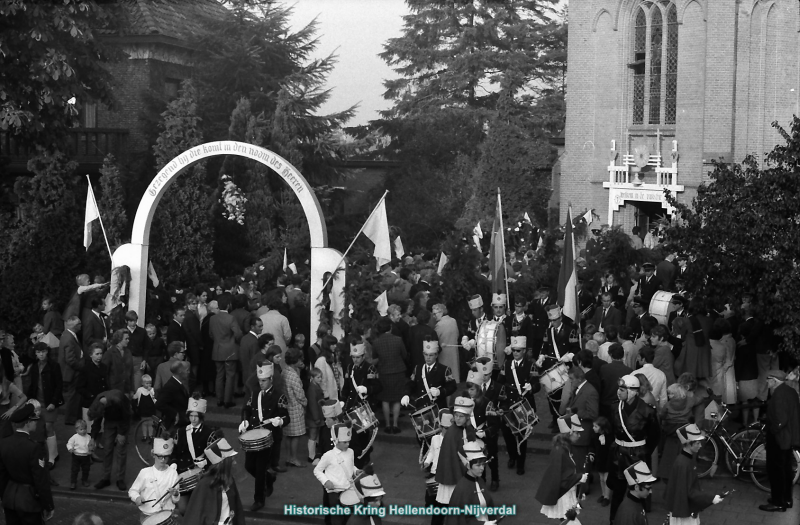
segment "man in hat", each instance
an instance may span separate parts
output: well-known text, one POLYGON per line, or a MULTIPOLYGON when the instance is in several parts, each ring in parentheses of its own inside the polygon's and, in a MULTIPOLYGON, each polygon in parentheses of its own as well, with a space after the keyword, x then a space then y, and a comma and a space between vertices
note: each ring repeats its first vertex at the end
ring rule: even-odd
MULTIPOLYGON (((441 507, 448 506, 455 487, 464 475, 464 465, 461 458, 465 456, 464 447, 467 442, 476 440, 475 428, 470 425, 470 417, 474 408, 474 403, 471 398, 457 397, 453 409, 453 424, 446 432, 443 439, 436 470, 435 481, 439 483, 435 505, 441 507)), ((444 523, 444 516, 438 515, 432 515, 431 525, 440 525, 444 523)))
POLYGON ((492 296, 492 303, 491 303, 493 315, 492 320, 499 322, 503 322, 506 316, 507 298, 506 294, 500 293, 494 293, 492 296))
MULTIPOLYGON (((189 421, 188 425, 177 433, 175 446, 173 454, 175 459, 179 474, 191 469, 204 468, 207 462, 204 452, 213 433, 210 427, 204 425, 204 418, 207 408, 207 400, 199 398, 199 394, 189 399, 186 411, 189 421)), ((191 492, 182 494, 178 509, 185 512, 191 492)))
POLYGON ((453 413, 448 407, 439 411, 439 421, 442 432, 431 437, 430 445, 423 461, 423 467, 426 472, 426 488, 425 505, 430 506, 434 505, 437 496, 438 484, 435 479, 442 444, 444 435, 453 423, 453 413))
POLYGON ((668 316, 668 325, 671 333, 673 330, 673 323, 676 318, 681 317, 688 317, 688 312, 685 307, 687 302, 686 298, 678 294, 673 294, 670 300, 673 309, 670 312, 668 316))
POLYGON ((507 357, 510 354, 510 348, 512 337, 524 337, 527 345, 526 354, 528 350, 532 350, 529 345, 534 339, 533 330, 533 325, 531 319, 526 312, 528 306, 526 298, 520 294, 516 294, 514 301, 515 308, 513 313, 505 317, 504 324, 507 342, 505 348, 507 357))
MULTIPOLYGON (((575 353, 580 351, 577 332, 577 328, 563 317, 561 309, 558 305, 548 305, 547 310, 547 315, 550 322, 550 326, 547 331, 547 336, 536 364, 537 368, 545 371, 560 363, 564 363, 570 366, 575 353)), ((549 403, 549 409, 553 419, 550 426, 550 430, 555 430, 555 421, 558 417, 557 407, 561 406, 562 388, 548 393, 549 403)))
POLYGON ((625 375, 619 379, 617 391, 618 404, 611 412, 611 421, 615 440, 611 447, 611 467, 607 483, 612 492, 610 508, 610 518, 613 523, 618 508, 625 496, 627 489, 627 484, 624 479, 624 470, 638 461, 648 462, 660 439, 660 429, 656 409, 644 402, 638 395, 640 386, 639 379, 632 375, 625 375))
MULTIPOLYGON (((497 404, 501 414, 523 400, 527 401, 534 412, 537 406, 533 395, 541 389, 538 377, 534 377, 534 367, 533 362, 526 354, 527 341, 521 336, 514 336, 511 343, 510 356, 504 362, 504 372, 501 376, 503 395, 499 395, 497 404)), ((518 476, 524 474, 524 470, 527 451, 527 440, 517 441, 523 437, 516 437, 504 418, 501 422, 501 429, 509 456, 508 465, 509 469, 516 467, 518 476)))
POLYGON ((356 483, 356 488, 363 497, 363 501, 364 513, 352 516, 348 521, 349 525, 381 525, 382 521, 382 516, 385 515, 385 509, 382 509, 382 499, 386 494, 377 475, 373 474, 360 478, 356 483))
MULTIPOLYGON (((352 341, 350 345, 350 354, 352 362, 345 373, 342 391, 342 396, 345 400, 344 411, 348 412, 363 404, 368 406, 369 398, 381 391, 382 387, 376 369, 365 361, 365 344, 358 339, 352 341)), ((370 463, 370 454, 372 448, 370 444, 372 432, 356 432, 351 443, 356 456, 356 466, 360 468, 370 463)))
POLYGON ((476 346, 476 340, 478 332, 482 323, 487 320, 484 308, 483 298, 479 295, 475 294, 468 299, 468 303, 472 316, 467 327, 466 334, 462 337, 461 344, 468 352, 474 350, 476 346))
POLYGON ((136 479, 129 490, 128 495, 131 500, 139 509, 144 518, 163 511, 173 511, 180 498, 178 487, 179 477, 176 464, 169 464, 174 448, 174 442, 171 438, 157 437, 154 439, 152 453, 155 462, 153 466, 141 469, 136 479))
POLYGON ((628 323, 628 326, 633 333, 633 340, 635 341, 641 337, 642 333, 642 329, 641 322, 643 317, 647 315, 648 310, 647 310, 649 302, 646 302, 644 298, 637 295, 632 299, 631 307, 633 314, 628 323))
POLYGON ((555 302, 549 297, 550 291, 549 287, 541 286, 535 293, 534 300, 529 303, 527 312, 531 319, 532 331, 532 340, 528 342, 533 354, 531 357, 534 361, 538 358, 545 339, 549 325, 549 321, 546 308, 555 302))
POLYGON ((660 278, 655 275, 655 264, 646 261, 642 266, 644 274, 639 280, 639 293, 644 301, 645 305, 649 305, 652 298, 658 290, 662 290, 664 286, 660 278))
MULTIPOLYGON (((356 468, 354 462, 354 453, 349 447, 352 436, 352 430, 349 423, 338 423, 333 426, 331 435, 335 445, 333 449, 324 453, 320 461, 313 471, 314 475, 324 487, 323 496, 323 506, 331 508, 346 504, 339 500, 344 492, 350 489, 356 476, 356 468)), ((326 516, 326 523, 333 525, 344 524, 347 520, 347 515, 336 515, 326 516)))
MULTIPOLYGON (((469 371, 467 380, 468 390, 471 399, 476 403, 470 419, 473 426, 476 430, 476 437, 485 443, 490 457, 489 464, 492 479, 490 489, 494 493, 499 487, 498 452, 498 440, 500 432, 500 419, 497 412, 497 406, 500 388, 498 382, 492 380, 491 375, 486 377, 481 369, 469 371)), ((485 472, 483 476, 485 482, 485 472)))
MULTIPOLYGON (((489 460, 479 442, 472 441, 464 445, 464 455, 468 463, 468 468, 455 487, 449 503, 450 507, 463 509, 468 508, 474 509, 483 508, 488 509, 495 506, 491 495, 487 492, 482 478, 484 474, 486 464, 489 460)), ((469 523, 481 523, 490 521, 491 517, 484 512, 477 511, 474 515, 463 513, 446 517, 445 523, 449 525, 465 525, 469 523)))
POLYGON ((438 362, 439 348, 438 342, 434 340, 428 340, 423 343, 423 350, 424 364, 415 367, 407 384, 407 394, 401 400, 401 405, 406 406, 412 405, 418 409, 431 404, 435 404, 441 409, 447 407, 447 397, 456 391, 456 381, 450 368, 438 362))
MULTIPOLYGON (((274 366, 271 362, 257 367, 257 374, 260 390, 251 395, 242 410, 242 421, 239 427, 239 433, 243 435, 249 428, 264 428, 273 433, 279 433, 284 425, 289 424, 288 402, 286 396, 273 388, 274 366)), ((245 452, 245 470, 255 478, 255 486, 254 501, 250 511, 256 511, 264 507, 265 498, 272 494, 275 475, 268 472, 272 453, 271 446, 262 450, 245 452)))
POLYGON ((18 524, 35 524, 42 525, 54 515, 54 505, 48 472, 45 468, 45 462, 42 447, 29 436, 36 428, 38 418, 32 405, 26 403, 9 417, 14 430, 12 435, 0 441, 0 492, 6 521, 9 525, 18 524))
POLYGON ((584 371, 580 366, 576 365, 569 370, 569 378, 572 391, 566 407, 565 414, 577 415, 583 429, 572 444, 573 454, 579 473, 590 472, 586 460, 594 436, 593 427, 593 422, 599 415, 599 394, 591 384, 586 380, 584 371))
POLYGON ((625 477, 628 487, 626 497, 618 508, 615 520, 615 525, 647 525, 647 520, 645 510, 645 502, 652 492, 651 485, 658 480, 652 474, 646 463, 640 461, 628 467, 624 472, 625 477))
POLYGON ((708 437, 692 422, 679 428, 676 433, 683 447, 682 451, 674 461, 665 493, 665 506, 670 516, 670 525, 700 525, 699 513, 706 508, 723 500, 724 496, 708 494, 700 489, 697 478, 696 455, 702 447, 703 441, 708 437))
POLYGON ((800 446, 800 401, 796 391, 786 384, 786 373, 780 370, 770 370, 767 375, 767 381, 771 394, 767 406, 767 419, 768 417, 766 444, 767 463, 766 467, 770 483, 771 497, 766 505, 760 505, 759 509, 770 512, 782 511, 793 506, 792 495, 793 463, 792 458, 793 448, 800 446))

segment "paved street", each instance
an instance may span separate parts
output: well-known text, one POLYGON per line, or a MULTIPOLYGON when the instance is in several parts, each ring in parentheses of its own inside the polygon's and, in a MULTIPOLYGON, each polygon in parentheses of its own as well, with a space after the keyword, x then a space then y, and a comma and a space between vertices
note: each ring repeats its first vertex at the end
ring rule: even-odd
MULTIPOLYGON (((373 456, 376 471, 387 491, 386 505, 423 505, 424 481, 417 463, 418 450, 408 418, 404 416, 401 420, 402 433, 397 436, 379 435, 373 456)), ((71 433, 60 422, 57 426, 62 457, 53 473, 60 486, 55 489, 57 510, 53 523, 67 525, 80 511, 93 510, 103 517, 106 524, 123 525, 138 523, 137 508, 113 485, 101 491, 80 488, 73 492, 68 490, 69 460, 62 447, 71 433)), ((800 521, 800 511, 797 507, 785 513, 769 514, 758 511, 757 505, 766 501, 767 495, 747 480, 735 480, 721 467, 716 478, 703 482, 706 489, 717 493, 732 489, 736 490, 728 500, 702 514, 703 525, 742 525, 750 523, 763 523, 773 525, 797 525, 800 521)), ((524 477, 517 476, 515 472, 505 468, 506 454, 501 450, 500 489, 494 496, 496 504, 517 505, 517 515, 506 519, 507 524, 519 523, 556 524, 556 520, 549 520, 539 513, 540 506, 533 498, 548 462, 549 434, 543 434, 550 417, 546 414, 531 445, 536 453, 530 455, 524 477)), ((292 468, 279 476, 273 496, 267 500, 266 507, 257 513, 247 512, 247 523, 321 523, 321 518, 283 516, 283 504, 318 506, 321 501, 322 489, 309 468, 292 468)), ((595 484, 579 520, 585 525, 604 525, 608 523, 608 510, 595 503, 600 491, 595 484)), ((234 424, 238 423, 238 411, 218 412, 214 406, 207 419, 210 424, 223 426, 234 448, 239 449, 234 424)), ((236 480, 246 509, 252 504, 252 479, 243 469, 244 457, 239 455, 235 471, 236 480)), ((663 508, 663 486, 655 485, 653 511, 648 517, 650 524, 662 524, 666 514, 663 508)), ((142 465, 129 446, 126 481, 130 486, 142 465)), ((384 522, 411 525, 427 523, 428 519, 417 517, 390 516, 384 522)), ((101 464, 92 464, 91 483, 101 478, 101 464)))

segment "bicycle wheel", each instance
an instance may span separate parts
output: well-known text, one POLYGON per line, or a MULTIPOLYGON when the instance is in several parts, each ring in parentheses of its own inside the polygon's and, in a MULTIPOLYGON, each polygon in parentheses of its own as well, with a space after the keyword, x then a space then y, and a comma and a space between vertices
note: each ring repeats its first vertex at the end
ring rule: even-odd
POLYGON ((154 459, 152 455, 153 439, 152 438, 146 439, 144 437, 144 428, 143 426, 146 421, 142 420, 136 426, 133 434, 134 446, 140 460, 147 466, 152 466, 154 463, 154 459))
MULTIPOLYGON (((766 452, 765 445, 761 444, 756 447, 751 454, 752 466, 751 476, 753 481, 759 489, 766 492, 770 492, 770 485, 766 467, 766 452)), ((800 453, 793 451, 792 458, 792 465, 793 479, 792 484, 796 484, 800 476, 800 471, 797 466, 800 465, 800 453)))
POLYGON ((702 478, 712 474, 713 478, 712 469, 718 464, 719 456, 719 452, 718 447, 714 439, 706 439, 696 457, 697 472, 698 478, 702 478))
MULTIPOLYGON (((726 467, 733 476, 737 476, 736 467, 737 456, 741 462, 744 460, 744 455, 751 445, 761 434, 759 430, 755 429, 744 429, 734 434, 728 443, 731 450, 725 450, 725 459, 726 467), (735 455, 731 454, 732 449, 735 455)), ((743 473, 743 469, 739 468, 739 476, 743 473)))

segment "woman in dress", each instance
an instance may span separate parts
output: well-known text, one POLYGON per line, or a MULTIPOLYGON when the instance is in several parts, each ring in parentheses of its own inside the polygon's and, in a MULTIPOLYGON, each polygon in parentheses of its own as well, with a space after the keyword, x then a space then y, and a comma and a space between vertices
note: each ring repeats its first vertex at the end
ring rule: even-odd
POLYGON ((283 429, 283 435, 288 439, 289 458, 286 462, 287 466, 302 467, 307 466, 298 460, 298 446, 300 439, 306 432, 305 421, 305 409, 307 402, 299 372, 303 366, 302 353, 299 349, 289 348, 286 353, 284 360, 283 377, 288 404, 288 408, 290 420, 289 425, 283 429))
POLYGON ((723 403, 731 404, 736 402, 736 389, 734 369, 734 357, 736 350, 736 344, 733 338, 730 324, 728 320, 720 318, 715 321, 710 334, 711 358, 711 366, 712 374, 710 382, 715 395, 720 396, 723 403))
POLYGON ((37 361, 31 368, 30 375, 31 382, 27 393, 27 398, 38 400, 42 408, 42 418, 45 422, 46 438, 49 466, 53 467, 58 458, 58 450, 56 436, 54 430, 54 424, 57 418, 57 408, 63 404, 62 383, 61 370, 58 363, 49 359, 49 347, 43 343, 37 343, 34 348, 37 361))
POLYGON ((334 360, 333 352, 337 344, 337 338, 331 335, 327 335, 322 338, 319 348, 320 352, 314 363, 314 367, 320 370, 323 375, 323 392, 326 399, 338 400, 338 391, 336 379, 332 367, 334 360))
POLYGON ((217 431, 218 439, 205 449, 205 455, 210 466, 205 472, 201 474, 197 486, 193 492, 184 516, 183 522, 195 525, 245 525, 245 517, 240 495, 233 474, 234 457, 236 453, 224 437, 221 431, 217 431))

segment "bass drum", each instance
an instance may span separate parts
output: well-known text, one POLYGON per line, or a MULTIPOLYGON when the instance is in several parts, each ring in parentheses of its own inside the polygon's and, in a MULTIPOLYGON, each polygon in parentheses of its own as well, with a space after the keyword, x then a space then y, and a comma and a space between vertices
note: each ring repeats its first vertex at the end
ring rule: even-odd
POLYGON ((494 367, 497 368, 499 363, 498 352, 504 355, 505 345, 505 340, 498 345, 497 340, 498 334, 498 330, 502 327, 502 323, 497 321, 484 321, 479 328, 475 338, 476 344, 476 351, 475 358, 488 357, 494 362, 494 367))
POLYGON ((671 303, 671 299, 674 294, 673 292, 661 291, 657 291, 651 300, 649 307, 649 314, 653 316, 661 325, 668 326, 668 321, 669 315, 675 308, 671 303))

